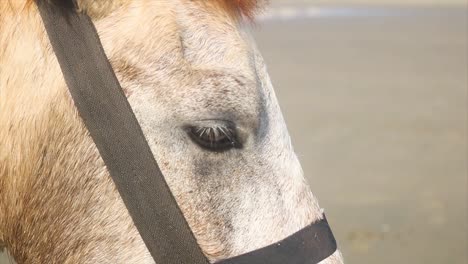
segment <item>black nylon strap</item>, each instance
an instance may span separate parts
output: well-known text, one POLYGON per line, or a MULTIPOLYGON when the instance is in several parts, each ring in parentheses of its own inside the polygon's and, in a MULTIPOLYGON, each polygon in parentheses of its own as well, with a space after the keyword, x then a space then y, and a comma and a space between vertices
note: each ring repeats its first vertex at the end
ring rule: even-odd
POLYGON ((140 234, 157 264, 205 264, 209 263, 199 247, 164 178, 154 158, 136 118, 107 59, 94 26, 88 16, 64 10, 45 1, 38 1, 38 6, 50 40, 62 70, 64 77, 79 113, 96 145, 140 234))
MULTIPOLYGON (((88 16, 48 4, 47 1, 38 0, 38 6, 51 43, 56 55, 66 82, 79 113, 96 145, 141 236, 153 258, 157 264, 209 264, 199 247, 164 178, 155 160, 134 114, 107 59, 94 26, 88 16)), ((277 243, 236 257, 217 262, 217 264, 316 264, 333 254, 338 247, 325 217, 277 243)))
POLYGON ((330 256, 336 251, 337 245, 326 218, 325 214, 323 219, 310 225, 281 241, 266 247, 229 259, 218 262, 215 264, 316 264, 330 256))

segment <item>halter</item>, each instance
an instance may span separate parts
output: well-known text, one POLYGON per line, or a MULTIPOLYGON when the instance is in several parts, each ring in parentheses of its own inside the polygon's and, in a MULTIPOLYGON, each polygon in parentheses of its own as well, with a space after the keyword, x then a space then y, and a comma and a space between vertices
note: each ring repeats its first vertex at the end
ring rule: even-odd
MULTIPOLYGON (((130 215, 146 246, 157 264, 208 264, 209 262, 199 246, 191 230, 175 200, 153 155, 138 122, 107 58, 93 23, 87 15, 71 11, 72 5, 62 6, 53 5, 43 0, 36 0, 39 10, 52 46, 61 68, 66 83, 80 115, 100 153, 130 215)), ((325 216, 323 218, 286 238, 272 245, 235 257, 215 262, 219 264, 316 264, 330 256, 336 251, 337 245, 325 216)))

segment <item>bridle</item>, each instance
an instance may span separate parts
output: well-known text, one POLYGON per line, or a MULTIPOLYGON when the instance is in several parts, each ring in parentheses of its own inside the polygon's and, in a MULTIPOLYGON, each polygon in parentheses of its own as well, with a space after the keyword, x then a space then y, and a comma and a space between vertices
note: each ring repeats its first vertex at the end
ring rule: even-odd
MULTIPOLYGON (((105 54, 97 32, 91 20, 87 15, 72 11, 73 5, 58 6, 42 0, 36 1, 52 46, 61 68, 66 83, 81 117, 98 149, 135 225, 153 258, 157 264, 209 264, 208 260, 203 253, 170 190, 144 136, 140 126, 123 92, 112 68, 105 54)), ((324 215, 323 219, 311 224, 294 234, 272 245, 235 257, 217 262, 223 264, 316 264, 330 256, 337 250, 337 244, 324 215)))

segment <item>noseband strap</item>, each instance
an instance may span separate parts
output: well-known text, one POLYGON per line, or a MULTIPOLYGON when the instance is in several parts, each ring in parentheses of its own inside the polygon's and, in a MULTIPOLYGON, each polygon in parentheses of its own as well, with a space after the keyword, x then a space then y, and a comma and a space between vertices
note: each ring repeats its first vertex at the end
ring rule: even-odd
POLYGON ((316 264, 327 258, 336 251, 337 245, 331 230, 324 214, 324 218, 308 226, 283 240, 269 246, 235 257, 221 261, 216 264, 316 264))
MULTIPOLYGON (((76 107, 106 166, 135 225, 153 258, 157 264, 205 264, 209 263, 199 246, 176 201, 169 188, 145 138, 140 126, 105 54, 97 32, 91 20, 87 15, 74 12, 72 6, 55 6, 44 0, 36 0, 41 16, 67 85, 76 107)), ((221 264, 316 264, 334 253, 337 247, 326 218, 312 224, 280 242, 240 256, 217 262, 221 264)))

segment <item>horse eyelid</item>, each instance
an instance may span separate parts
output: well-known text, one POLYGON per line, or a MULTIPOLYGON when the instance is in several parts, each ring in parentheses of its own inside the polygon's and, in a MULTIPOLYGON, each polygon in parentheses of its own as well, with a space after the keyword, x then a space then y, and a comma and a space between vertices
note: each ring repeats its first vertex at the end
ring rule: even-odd
POLYGON ((227 151, 234 148, 241 148, 235 128, 230 127, 221 125, 201 126, 195 125, 197 126, 188 126, 186 130, 193 142, 204 149, 215 152, 227 151))

